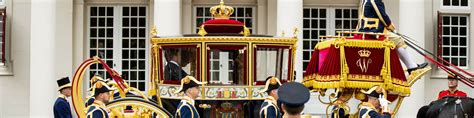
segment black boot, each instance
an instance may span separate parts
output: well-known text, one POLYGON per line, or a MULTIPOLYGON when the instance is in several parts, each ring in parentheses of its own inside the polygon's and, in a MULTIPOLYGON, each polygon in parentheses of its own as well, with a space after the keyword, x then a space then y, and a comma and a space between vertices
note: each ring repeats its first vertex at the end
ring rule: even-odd
POLYGON ((421 63, 423 64, 418 64, 418 66, 414 68, 407 69, 407 70, 410 75, 412 71, 419 69, 425 68, 428 64, 429 63, 421 63))

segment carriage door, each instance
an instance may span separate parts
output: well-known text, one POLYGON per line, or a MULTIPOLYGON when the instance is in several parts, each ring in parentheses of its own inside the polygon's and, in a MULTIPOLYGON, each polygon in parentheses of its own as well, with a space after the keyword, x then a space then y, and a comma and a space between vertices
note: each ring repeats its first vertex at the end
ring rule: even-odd
MULTIPOLYGON (((132 87, 134 87, 142 91, 146 91, 147 65, 147 48, 148 38, 147 23, 148 25, 147 9, 146 5, 90 5, 87 10, 87 44, 86 44, 88 51, 86 52, 88 57, 98 56, 106 62, 108 66, 112 68, 122 75, 122 78, 132 87)), ((110 78, 110 77, 105 70, 100 64, 93 64, 89 69, 88 77, 90 78, 94 75, 98 75, 105 79, 110 78)))

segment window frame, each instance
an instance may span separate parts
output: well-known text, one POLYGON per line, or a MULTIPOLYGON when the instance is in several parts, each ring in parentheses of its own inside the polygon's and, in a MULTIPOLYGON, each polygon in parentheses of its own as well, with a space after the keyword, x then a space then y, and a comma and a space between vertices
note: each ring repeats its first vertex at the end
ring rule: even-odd
MULTIPOLYGON (((472 36, 474 33, 469 32, 470 29, 471 31, 471 24, 474 23, 471 16, 473 15, 471 8, 472 7, 471 2, 470 0, 468 2, 468 6, 461 7, 459 6, 443 6, 443 0, 437 0, 439 1, 433 1, 434 3, 435 12, 434 10, 432 18, 434 22, 433 31, 434 31, 433 35, 436 40, 432 42, 433 47, 434 45, 433 52, 436 52, 436 56, 438 56, 442 55, 440 48, 440 44, 442 40, 442 30, 439 29, 443 27, 439 24, 442 23, 441 15, 463 15, 468 16, 467 25, 467 31, 468 29, 467 36, 468 34, 467 40, 469 41, 472 36)), ((473 63, 470 63, 473 58, 471 53, 472 53, 472 49, 468 46, 467 52, 469 56, 467 56, 467 67, 460 67, 460 69, 462 69, 468 72, 474 72, 473 63)), ((440 68, 436 67, 432 70, 433 72, 431 77, 439 79, 443 78, 447 78, 446 77, 448 73, 447 73, 440 68)), ((467 45, 474 45, 474 42, 470 41, 472 42, 467 42, 467 45)))
MULTIPOLYGON (((467 70, 471 69, 470 58, 471 55, 469 54, 473 51, 470 50, 470 42, 471 44, 470 37, 471 39, 470 32, 470 21, 471 19, 469 14, 459 14, 447 13, 443 13, 439 12, 438 15, 439 15, 437 21, 438 19, 438 25, 441 25, 436 28, 437 30, 437 38, 438 36, 436 43, 436 56, 440 57, 444 59, 444 55, 442 51, 443 50, 438 48, 444 48, 445 45, 442 44, 443 40, 443 39, 445 36, 442 29, 444 28, 443 20, 442 20, 444 16, 448 16, 450 17, 455 16, 460 17, 464 17, 468 18, 466 20, 466 47, 465 45, 466 51, 466 56, 465 54, 466 60, 466 66, 460 66, 456 63, 457 64, 452 63, 457 66, 461 69, 467 70), (441 22, 439 21, 440 19, 441 21, 441 22)), ((455 36, 458 37, 458 42, 460 42, 459 35, 460 30, 458 29, 458 35, 455 36)), ((453 48, 452 44, 446 46, 451 49, 453 48)), ((453 56, 451 54, 446 58, 453 58, 453 56)), ((456 56, 454 58, 463 58, 459 56, 461 55, 456 56)), ((451 28, 453 24, 449 24, 448 27, 451 28)), ((460 46, 453 46, 457 48, 463 48, 460 46)), ((447 37, 452 37, 452 35, 448 35, 447 37)), ((452 42, 451 38, 450 40, 450 44, 452 42)), ((459 27, 459 21, 457 26, 458 27, 459 27)), ((449 62, 451 62, 451 59, 449 61, 447 60, 449 62)), ((460 43, 457 44, 460 45, 460 43)))
MULTIPOLYGON (((238 51, 243 50, 243 58, 245 63, 242 65, 244 65, 243 70, 243 74, 244 74, 242 78, 244 83, 242 84, 235 84, 238 86, 244 86, 249 84, 249 77, 248 66, 250 62, 249 63, 250 60, 248 58, 250 52, 249 51, 249 44, 247 43, 236 43, 232 44, 214 43, 206 43, 205 45, 207 50, 206 50, 204 55, 206 60, 204 61, 206 68, 205 72, 206 74, 205 79, 209 86, 213 86, 218 85, 216 86, 222 85, 227 86, 225 85, 230 85, 228 84, 219 84, 209 83, 212 81, 211 72, 212 67, 211 63, 212 59, 211 51, 214 49, 221 50, 236 50, 238 51)), ((233 71, 234 73, 235 75, 235 71, 233 71)), ((231 85, 233 85, 234 84, 230 84, 231 85)))
MULTIPOLYGON (((146 11, 145 21, 146 19, 145 28, 145 36, 143 39, 147 41, 145 41, 145 55, 144 53, 145 59, 145 69, 143 69, 145 73, 144 78, 146 79, 142 80, 138 78, 132 82, 145 82, 144 89, 144 94, 148 94, 149 83, 150 77, 149 75, 150 63, 148 60, 150 59, 149 51, 150 45, 148 45, 149 35, 149 25, 151 21, 150 16, 150 9, 149 5, 145 4, 131 4, 133 5, 127 4, 89 4, 84 8, 85 14, 85 38, 83 38, 87 41, 84 41, 85 45, 85 51, 84 53, 86 58, 89 58, 91 49, 90 47, 91 39, 90 33, 91 25, 90 27, 91 20, 91 16, 90 12, 92 7, 113 7, 114 11, 113 22, 113 39, 112 37, 114 47, 112 47, 113 55, 112 61, 115 65, 108 65, 113 69, 117 71, 118 73, 122 75, 124 70, 122 63, 122 52, 125 50, 134 50, 130 48, 124 49, 122 45, 124 39, 122 36, 123 30, 123 26, 122 21, 124 17, 123 14, 123 7, 145 7, 146 11)), ((88 69, 85 78, 91 78, 90 69, 88 69)), ((137 41, 142 39, 138 35, 137 33, 137 37, 133 38, 133 36, 127 39, 136 39, 137 41)), ((90 79, 85 79, 86 84, 88 88, 89 83, 90 79)), ((138 66, 138 61, 137 64, 137 77, 138 75, 138 70, 142 70, 138 66)), ((138 56, 138 50, 142 49, 137 46, 136 50, 138 56)), ((131 82, 127 80, 127 84, 131 85, 131 82)), ((142 26, 137 26, 134 28, 138 28, 142 26)), ((138 60, 139 56, 134 60, 138 60)), ((132 28, 130 25, 128 28, 132 28)), ((141 88, 137 86, 137 89, 141 88)))
MULTIPOLYGON (((356 6, 351 5, 347 6, 339 5, 341 6, 319 6, 309 5, 303 7, 303 13, 305 9, 315 9, 325 9, 326 11, 326 17, 324 18, 316 18, 326 20, 326 28, 311 28, 311 23, 310 21, 310 26, 309 28, 305 28, 304 24, 304 20, 308 19, 310 20, 315 19, 312 17, 308 18, 304 17, 304 12, 303 15, 303 32, 306 30, 313 30, 322 31, 326 31, 326 36, 333 36, 337 35, 336 32, 340 29, 336 28, 336 20, 342 18, 336 18, 336 10, 338 9, 342 9, 342 10, 346 9, 350 9, 351 10, 356 9, 358 15, 358 7, 356 6)), ((301 60, 303 63, 303 72, 306 72, 305 67, 306 69, 304 62, 309 63, 310 59, 306 60, 304 59, 304 55, 305 51, 309 51, 309 59, 313 53, 314 47, 311 47, 312 44, 309 44, 311 49, 305 49, 303 46, 303 57, 301 60)), ((319 39, 315 39, 311 37, 311 32, 309 33, 310 37, 307 39, 304 38, 304 33, 302 39, 303 39, 303 43, 308 40, 312 43, 313 42, 318 42, 318 43, 323 40, 319 39)), ((349 18, 350 21, 353 18, 349 18)), ((347 18, 343 18, 341 19, 345 19, 347 18)), ((343 29, 345 28, 340 28, 343 29)))
MULTIPOLYGON (((257 10, 257 6, 255 5, 235 5, 231 4, 227 6, 232 6, 234 8, 234 12, 233 14, 236 14, 237 11, 235 9, 238 8, 251 8, 252 10, 252 18, 251 16, 252 22, 252 28, 248 28, 253 32, 250 33, 255 34, 257 34, 257 28, 258 26, 256 25, 258 20, 257 19, 258 12, 255 10, 257 10)), ((197 8, 200 7, 212 7, 216 5, 204 4, 193 4, 192 9, 191 26, 191 33, 196 33, 196 28, 198 27, 196 23, 197 17, 197 8)), ((212 18, 212 16, 209 17, 212 18)), ((205 22, 204 20, 203 23, 205 22)), ((232 16, 231 17, 232 19, 232 16)))
MULTIPOLYGON (((459 6, 446 6, 443 4, 443 0, 439 0, 439 3, 440 9, 444 9, 459 10, 470 10, 471 8, 471 0, 466 0, 468 1, 467 6, 461 6, 461 2, 459 6)), ((451 1, 453 0, 449 0, 451 1)))
POLYGON ((252 85, 265 85, 265 80, 261 81, 259 81, 257 77, 258 73, 257 69, 258 57, 257 59, 258 55, 257 54, 259 50, 257 49, 282 49, 282 56, 280 64, 281 67, 279 68, 282 70, 275 70, 282 72, 280 73, 277 72, 275 73, 280 75, 272 75, 278 77, 283 84, 284 83, 294 79, 290 77, 293 72, 293 55, 290 54, 295 50, 293 49, 292 49, 290 45, 273 45, 262 43, 260 44, 253 44, 253 53, 252 57, 253 59, 251 63, 252 63, 254 72, 251 72, 253 75, 252 85), (288 57, 285 59, 287 59, 286 63, 285 61, 282 60, 285 60, 284 56, 285 50, 286 48, 288 51, 288 57), (284 72, 282 67, 287 66, 287 73, 285 74, 285 70, 284 72), (287 79, 283 79, 283 76, 284 75, 287 75, 285 78, 287 79), (282 76, 282 77, 280 77, 278 76, 282 76))
POLYGON ((0 76, 12 76, 14 75, 13 70, 13 64, 11 58, 11 46, 10 31, 11 25, 10 21, 12 21, 8 18, 9 12, 7 11, 11 11, 11 4, 10 4, 4 0, 0 5, 0 9, 4 9, 4 20, 2 21, 6 22, 0 26, 2 28, 3 28, 4 35, 1 40, 3 40, 2 46, 0 48, 2 48, 4 54, 2 54, 3 57, 0 63, 0 76))

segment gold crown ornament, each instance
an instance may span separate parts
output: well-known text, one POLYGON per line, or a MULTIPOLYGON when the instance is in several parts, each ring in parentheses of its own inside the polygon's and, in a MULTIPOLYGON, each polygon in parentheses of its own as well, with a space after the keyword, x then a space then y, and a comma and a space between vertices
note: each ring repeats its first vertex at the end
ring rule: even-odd
POLYGON ((225 6, 223 0, 221 0, 219 5, 211 7, 210 10, 211 15, 216 19, 229 19, 230 17, 234 12, 234 8, 229 6, 225 6))
POLYGON ((360 57, 369 57, 371 53, 369 50, 368 50, 362 49, 364 50, 359 50, 358 53, 360 57))

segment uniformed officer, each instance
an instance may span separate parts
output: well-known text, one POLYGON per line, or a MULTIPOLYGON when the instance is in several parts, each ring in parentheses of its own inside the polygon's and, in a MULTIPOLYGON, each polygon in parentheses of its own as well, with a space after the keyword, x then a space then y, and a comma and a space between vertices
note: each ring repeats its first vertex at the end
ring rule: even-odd
POLYGON ((348 100, 352 97, 353 91, 349 91, 345 90, 346 91, 341 91, 341 89, 337 89, 336 94, 336 98, 337 98, 335 102, 333 103, 334 107, 333 108, 331 117, 334 118, 349 118, 350 114, 349 113, 349 107, 346 105, 348 100))
POLYGON ((402 38, 396 34, 391 32, 396 32, 395 27, 390 19, 389 15, 386 13, 384 3, 380 0, 361 0, 359 20, 359 24, 357 26, 358 32, 364 32, 383 33, 388 35, 389 40, 393 42, 396 46, 398 55, 404 63, 408 69, 407 70, 410 75, 412 71, 418 70, 416 69, 421 69, 427 66, 427 63, 417 64, 412 60, 411 60, 409 55, 406 49, 407 46, 402 38))
MULTIPOLYGON (((92 88, 89 88, 89 90, 92 94, 93 95, 89 96, 87 100, 86 101, 85 106, 86 108, 94 103, 95 99, 94 94, 94 86, 90 87, 92 88)), ((102 81, 105 82, 105 80, 99 76, 98 75, 94 75, 91 79, 90 81, 90 85, 93 85, 98 81, 102 81)))
POLYGON ((110 93, 108 92, 114 90, 108 86, 105 82, 101 81, 97 81, 94 85, 93 87, 94 95, 95 100, 94 100, 93 104, 88 107, 87 114, 87 118, 107 118, 109 117, 106 108, 105 104, 107 104, 108 103, 110 98, 110 93))
POLYGON ((273 76, 269 76, 268 78, 267 76, 265 87, 260 93, 262 93, 266 92, 268 95, 267 99, 266 97, 260 108, 259 116, 262 118, 281 118, 281 114, 279 109, 278 106, 277 99, 278 101, 278 94, 277 96, 278 88, 279 88, 281 84, 278 78, 277 78, 273 76))
POLYGON ((283 118, 300 118, 301 116, 301 112, 302 112, 304 108, 304 104, 308 102, 310 97, 310 95, 309 91, 305 86, 300 83, 294 82, 290 82, 283 84, 279 87, 278 92, 279 101, 281 102, 281 107, 284 113, 283 118))
POLYGON ((451 73, 448 76, 448 85, 449 89, 448 90, 444 90, 440 92, 439 91, 438 99, 442 99, 444 97, 448 96, 463 97, 467 97, 467 94, 466 93, 459 90, 457 90, 458 82, 458 77, 455 75, 451 73))
POLYGON ((176 112, 175 117, 180 118, 198 118, 200 117, 198 112, 195 106, 195 100, 199 95, 200 92, 199 87, 200 85, 205 84, 205 82, 201 82, 195 79, 195 78, 191 76, 187 76, 181 79, 181 86, 179 90, 176 92, 180 93, 182 92, 185 94, 184 95, 178 106, 178 108, 176 112))
POLYGON ((375 86, 373 87, 367 91, 361 90, 364 94, 366 94, 368 98, 368 102, 363 102, 360 107, 359 112, 359 118, 390 118, 391 116, 390 112, 388 108, 389 101, 387 100, 383 97, 384 89, 378 86, 375 86), (383 112, 379 113, 378 110, 381 106, 383 112))
POLYGON ((71 110, 70 107, 69 103, 66 98, 71 96, 71 85, 70 81, 68 77, 64 77, 56 81, 59 87, 58 92, 59 90, 60 94, 58 98, 56 99, 53 110, 54 110, 54 117, 57 118, 72 118, 71 110))

